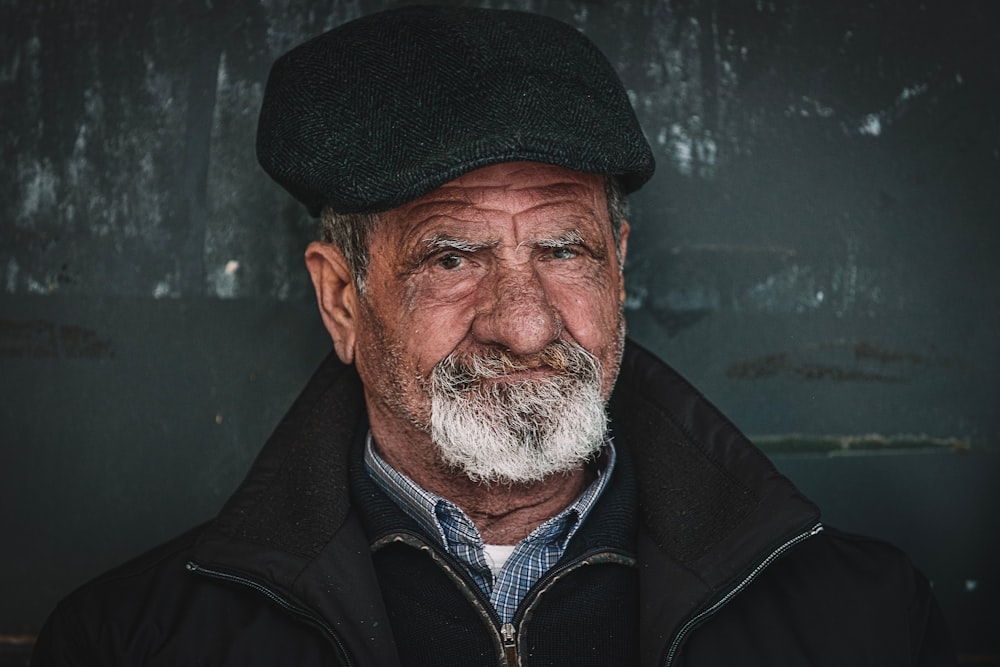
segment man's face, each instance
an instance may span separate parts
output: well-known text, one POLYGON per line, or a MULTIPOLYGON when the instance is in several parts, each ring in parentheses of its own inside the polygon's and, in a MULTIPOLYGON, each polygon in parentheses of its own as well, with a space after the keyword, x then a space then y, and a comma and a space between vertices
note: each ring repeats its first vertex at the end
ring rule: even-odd
MULTIPOLYGON (((602 409, 615 381, 622 347, 624 286, 607 212, 604 177, 537 163, 506 163, 473 171, 412 202, 384 214, 370 237, 367 288, 359 301, 354 358, 363 382, 375 438, 421 438, 432 433, 432 396, 436 369, 458 361, 459 374, 451 374, 451 383, 460 382, 470 360, 489 359, 498 372, 472 380, 486 395, 506 394, 508 388, 544 384, 565 371, 550 360, 580 347, 596 360, 591 393, 602 409)), ((627 223, 622 231, 620 253, 624 257, 627 223)))

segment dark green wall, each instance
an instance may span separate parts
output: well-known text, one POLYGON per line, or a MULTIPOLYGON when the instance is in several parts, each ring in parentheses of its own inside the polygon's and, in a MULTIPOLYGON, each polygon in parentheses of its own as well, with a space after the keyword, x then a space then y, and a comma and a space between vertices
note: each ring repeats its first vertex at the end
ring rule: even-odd
MULTIPOLYGON (((529 9, 570 21, 598 42, 622 74, 658 159, 658 174, 633 201, 628 316, 631 334, 680 369, 775 458, 777 465, 824 506, 828 522, 895 541, 932 577, 966 664, 1000 664, 1000 525, 1000 73, 996 45, 999 13, 991 0, 876 1, 706 0, 625 2, 520 0, 479 4, 529 9)), ((345 19, 398 3, 370 0, 94 2, 0 0, 0 594, 0 661, 17 662, 53 603, 82 580, 214 513, 242 476, 263 440, 328 348, 299 258, 314 229, 310 218, 258 169, 252 152, 256 113, 269 64, 282 50, 345 19)))

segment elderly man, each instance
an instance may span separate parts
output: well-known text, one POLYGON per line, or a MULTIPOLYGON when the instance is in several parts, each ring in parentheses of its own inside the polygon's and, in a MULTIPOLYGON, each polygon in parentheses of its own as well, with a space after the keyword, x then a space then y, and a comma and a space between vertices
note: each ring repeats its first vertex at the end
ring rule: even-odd
POLYGON ((734 427, 669 367, 625 339, 623 266, 629 233, 624 196, 651 177, 653 160, 619 80, 597 49, 575 30, 541 16, 494 10, 411 8, 381 13, 346 24, 287 53, 272 69, 259 124, 258 154, 265 169, 322 220, 324 240, 308 246, 306 261, 334 350, 275 432, 245 481, 216 519, 81 588, 57 609, 39 640, 34 664, 291 665, 939 665, 950 663, 948 639, 926 581, 890 546, 823 528, 817 511, 734 427))

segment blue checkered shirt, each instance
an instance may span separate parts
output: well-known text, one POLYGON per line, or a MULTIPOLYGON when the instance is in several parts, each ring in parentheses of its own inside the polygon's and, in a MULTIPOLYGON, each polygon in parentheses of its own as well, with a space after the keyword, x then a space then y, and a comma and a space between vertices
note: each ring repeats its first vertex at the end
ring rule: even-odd
POLYGON ((376 452, 369 432, 364 459, 367 472, 379 487, 448 552, 465 565, 472 578, 491 602, 503 622, 511 622, 518 605, 535 582, 561 558, 569 541, 580 527, 610 479, 615 464, 615 449, 609 438, 595 480, 574 503, 540 525, 518 544, 496 577, 492 573, 485 553, 483 539, 470 518, 453 503, 424 489, 385 462, 376 452))

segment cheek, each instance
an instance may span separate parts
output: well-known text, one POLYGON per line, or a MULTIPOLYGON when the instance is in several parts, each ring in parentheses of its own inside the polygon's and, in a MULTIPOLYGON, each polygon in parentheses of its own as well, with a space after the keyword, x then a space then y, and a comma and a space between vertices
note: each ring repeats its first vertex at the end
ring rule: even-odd
POLYGON ((399 330, 410 358, 414 360, 416 372, 427 378, 435 365, 458 347, 467 336, 475 316, 476 290, 466 285, 460 290, 445 290, 439 285, 423 285, 415 281, 406 285, 403 291, 403 307, 399 314, 399 330))
POLYGON ((484 288, 489 281, 489 271, 485 266, 470 263, 469 267, 451 271, 431 270, 420 271, 408 277, 402 286, 403 307, 408 314, 415 318, 425 315, 448 320, 459 319, 468 313, 475 312, 477 300, 481 298, 484 288))
POLYGON ((401 375, 401 370, 406 357, 404 345, 398 336, 398 332, 389 324, 391 318, 375 318, 369 309, 363 307, 359 321, 356 360, 357 370, 366 384, 385 383, 401 375))
POLYGON ((560 309, 568 337, 585 348, 600 361, 602 369, 602 395, 608 400, 617 375, 623 341, 622 330, 623 317, 620 304, 618 285, 612 288, 606 287, 595 290, 577 289, 563 289, 560 309))
POLYGON ((620 307, 618 288, 605 284, 584 283, 551 285, 549 289, 550 298, 561 314, 565 327, 574 340, 599 357, 605 353, 608 345, 616 342, 620 307))

